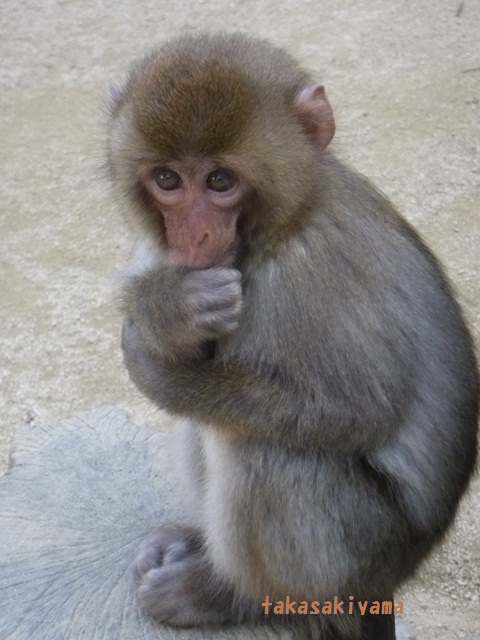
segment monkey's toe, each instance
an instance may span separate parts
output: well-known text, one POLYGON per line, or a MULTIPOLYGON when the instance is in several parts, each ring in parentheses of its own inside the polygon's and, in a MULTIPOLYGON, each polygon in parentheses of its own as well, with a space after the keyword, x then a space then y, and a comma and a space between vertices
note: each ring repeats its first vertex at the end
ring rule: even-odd
POLYGON ((140 583, 144 575, 150 571, 163 566, 178 562, 186 558, 199 552, 202 546, 200 534, 195 530, 177 525, 167 525, 159 529, 146 540, 143 546, 140 550, 134 562, 133 571, 136 582, 140 583))
POLYGON ((205 607, 202 601, 204 594, 204 589, 200 588, 198 572, 201 566, 201 556, 189 556, 184 559, 152 569, 143 574, 138 583, 137 592, 137 600, 139 604, 149 615, 166 624, 183 627, 196 626, 200 624, 217 624, 228 620, 228 610, 221 611, 213 607, 205 607))

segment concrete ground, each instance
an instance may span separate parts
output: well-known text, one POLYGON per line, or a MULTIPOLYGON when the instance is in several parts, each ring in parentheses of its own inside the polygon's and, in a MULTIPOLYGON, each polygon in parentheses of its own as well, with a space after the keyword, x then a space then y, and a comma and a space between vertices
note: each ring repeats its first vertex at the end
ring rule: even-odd
MULTIPOLYGON (((0 471, 7 469, 9 444, 16 429, 24 422, 36 424, 59 419, 103 403, 121 404, 137 423, 165 429, 169 419, 143 399, 127 379, 119 349, 120 316, 116 307, 116 272, 127 257, 131 241, 101 173, 105 141, 103 89, 108 80, 121 81, 131 60, 170 35, 202 29, 238 29, 266 37, 288 48, 325 83, 337 120, 336 149, 340 155, 369 177, 394 200, 443 261, 455 285, 477 340, 480 336, 480 227, 478 201, 480 178, 480 3, 476 0, 369 1, 315 0, 162 0, 84 0, 0 0, 0 285, 0 325, 2 346, 0 364, 0 471)), ((480 639, 480 484, 478 478, 463 504, 454 531, 416 580, 405 587, 406 613, 421 640, 480 639)))

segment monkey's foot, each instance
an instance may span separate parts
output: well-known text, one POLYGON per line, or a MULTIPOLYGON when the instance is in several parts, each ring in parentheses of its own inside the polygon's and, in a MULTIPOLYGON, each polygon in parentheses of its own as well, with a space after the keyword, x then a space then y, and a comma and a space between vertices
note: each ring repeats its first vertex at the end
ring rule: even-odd
POLYGON ((201 624, 215 624, 232 620, 233 593, 223 587, 214 577, 202 550, 202 539, 198 531, 175 525, 169 525, 159 529, 154 535, 149 538, 137 557, 134 566, 134 573, 137 585, 137 598, 141 606, 152 616, 162 622, 175 626, 195 626, 201 624))

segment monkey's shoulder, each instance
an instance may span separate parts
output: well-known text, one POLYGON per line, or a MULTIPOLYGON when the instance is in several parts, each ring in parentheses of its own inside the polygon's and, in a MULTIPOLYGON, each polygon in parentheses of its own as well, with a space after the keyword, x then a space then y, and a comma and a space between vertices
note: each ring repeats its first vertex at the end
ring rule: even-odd
POLYGON ((307 227, 289 238, 279 254, 258 264, 247 279, 245 301, 247 325, 259 331, 265 318, 269 319, 265 331, 274 338, 273 344, 287 348, 289 341, 296 345, 295 349, 312 355, 328 346, 328 353, 350 359, 371 359, 375 353, 385 359, 388 352, 390 359, 415 360, 421 348, 426 354, 450 351, 453 357, 464 358, 470 349, 467 329, 452 289, 439 262, 415 230, 397 211, 387 198, 365 178, 355 172, 344 168, 343 191, 317 209, 307 227))

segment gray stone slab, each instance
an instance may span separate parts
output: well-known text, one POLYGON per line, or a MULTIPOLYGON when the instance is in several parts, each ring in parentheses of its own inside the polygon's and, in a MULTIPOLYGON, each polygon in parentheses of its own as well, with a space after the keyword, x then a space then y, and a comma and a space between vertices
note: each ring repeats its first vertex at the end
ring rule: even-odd
POLYGON ((0 640, 204 640, 212 638, 230 640, 286 640, 292 637, 288 629, 244 626, 219 630, 213 629, 177 630, 153 623, 136 605, 130 575, 130 567, 141 539, 161 523, 173 520, 175 511, 172 487, 168 480, 168 463, 164 436, 133 425, 124 412, 117 407, 100 407, 77 417, 40 427, 26 427, 20 432, 12 452, 12 466, 0 481, 0 640))

